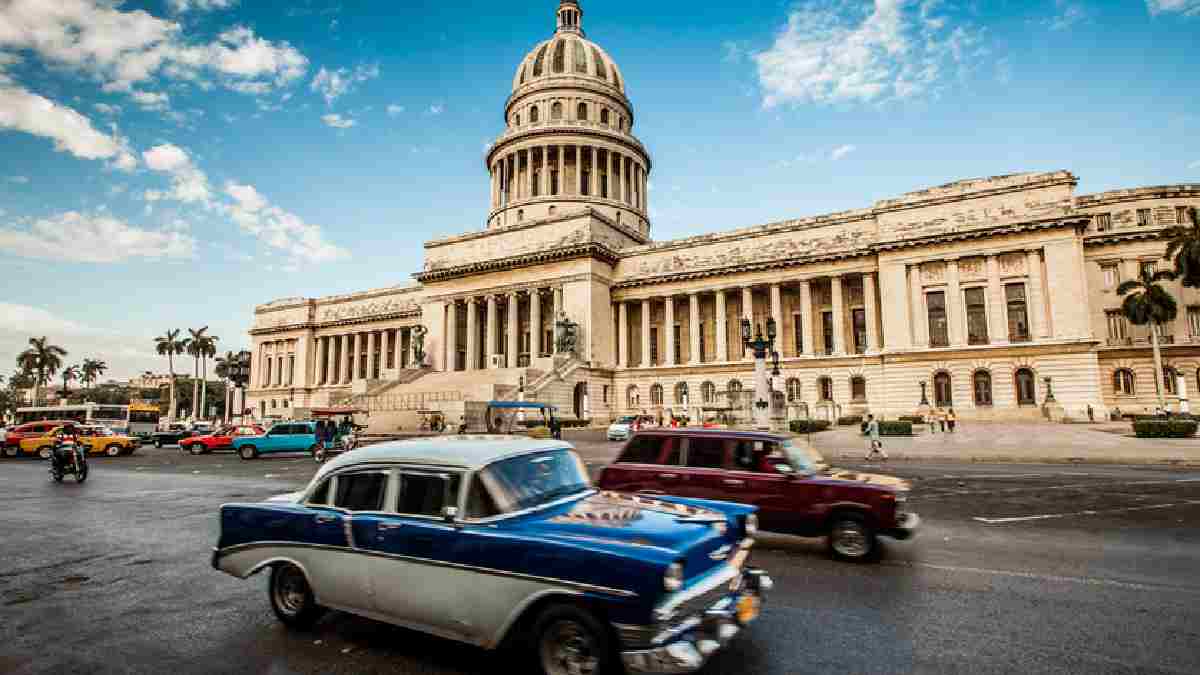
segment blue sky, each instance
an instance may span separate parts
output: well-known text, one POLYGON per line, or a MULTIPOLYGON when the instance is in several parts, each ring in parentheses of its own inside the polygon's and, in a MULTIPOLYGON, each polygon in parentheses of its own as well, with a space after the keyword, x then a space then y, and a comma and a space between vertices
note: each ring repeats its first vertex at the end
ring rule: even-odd
MULTIPOLYGON (((520 2, 176 0, 6 0, 0 3, 0 320, 0 374, 30 335, 47 335, 71 350, 71 360, 105 357, 117 377, 166 366, 151 351, 152 338, 170 328, 209 325, 224 349, 244 348, 253 305, 279 297, 324 295, 406 283, 422 264, 422 240, 482 228, 488 197, 483 148, 499 133, 515 67, 530 48, 553 30, 554 0, 520 2)), ((1067 168, 1081 177, 1080 192, 1200 180, 1200 76, 1196 71, 1200 0, 928 0, 824 1, 584 0, 584 27, 621 65, 638 116, 635 130, 655 159, 650 196, 653 236, 666 239, 869 205, 875 199, 967 177, 1067 168)))

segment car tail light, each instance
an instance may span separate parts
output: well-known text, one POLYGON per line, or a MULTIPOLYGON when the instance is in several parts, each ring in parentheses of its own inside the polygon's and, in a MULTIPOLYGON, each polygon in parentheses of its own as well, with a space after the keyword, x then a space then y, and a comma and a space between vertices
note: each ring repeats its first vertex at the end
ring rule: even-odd
POLYGON ((671 564, 665 572, 663 581, 664 589, 669 592, 673 592, 682 588, 684 580, 684 572, 682 563, 677 562, 671 564))

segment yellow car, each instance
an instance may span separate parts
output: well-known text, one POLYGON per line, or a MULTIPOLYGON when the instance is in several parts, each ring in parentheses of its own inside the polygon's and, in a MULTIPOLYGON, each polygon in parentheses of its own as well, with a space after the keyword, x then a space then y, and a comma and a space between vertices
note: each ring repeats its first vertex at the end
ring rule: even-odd
MULTIPOLYGON (((84 446, 88 454, 102 454, 112 457, 132 454, 140 445, 140 440, 131 437, 116 435, 107 427, 96 425, 80 425, 75 427, 80 441, 84 446)), ((53 448, 57 443, 63 432, 64 427, 56 427, 44 436, 20 440, 21 454, 36 454, 43 459, 48 459, 53 448)))

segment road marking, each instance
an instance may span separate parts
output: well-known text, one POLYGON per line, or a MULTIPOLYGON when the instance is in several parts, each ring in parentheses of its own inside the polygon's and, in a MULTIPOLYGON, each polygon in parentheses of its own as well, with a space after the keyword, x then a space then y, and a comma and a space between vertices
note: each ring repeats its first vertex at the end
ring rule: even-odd
POLYGON ((1081 516, 1098 515, 1103 515, 1135 511, 1139 511, 1172 508, 1183 506, 1200 504, 1200 500, 1189 500, 1182 502, 1100 510, 1086 510, 1068 513, 1031 515, 1027 516, 992 518, 973 516, 973 520, 987 524, 1001 524, 1017 522, 1057 519, 1081 516))
POLYGON ((881 565, 900 567, 918 567, 942 571, 972 573, 1064 583, 1070 583, 1094 586, 1102 586, 1142 591, 1180 590, 1193 593, 1200 593, 1200 588, 1146 584, 1088 577, 1076 577, 1028 572, 1015 571, 904 561, 883 561, 881 565))
POLYGON ((1200 479, 1171 479, 1169 480, 1122 481, 1108 481, 1102 482, 1065 484, 1046 486, 1032 485, 1028 486, 977 490, 940 488, 932 486, 928 492, 917 491, 922 499, 977 494, 992 494, 1058 490, 1091 489, 1126 486, 1149 485, 1171 485, 1181 483, 1200 483, 1200 479))

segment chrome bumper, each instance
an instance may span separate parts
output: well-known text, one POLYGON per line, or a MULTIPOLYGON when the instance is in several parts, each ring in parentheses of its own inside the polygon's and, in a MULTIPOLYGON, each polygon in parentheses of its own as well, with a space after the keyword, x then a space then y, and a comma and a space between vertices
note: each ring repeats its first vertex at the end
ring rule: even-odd
POLYGON ((747 596, 756 596, 761 601, 773 586, 773 581, 764 571, 751 569, 743 572, 737 590, 726 595, 699 614, 692 615, 658 631, 657 644, 648 648, 621 652, 622 661, 627 673, 658 673, 669 674, 692 673, 702 668, 712 655, 731 642, 754 618, 744 622, 739 620, 737 609, 740 600, 747 596))
POLYGON ((919 516, 914 512, 906 512, 902 514, 896 527, 883 533, 896 539, 905 540, 914 536, 919 528, 921 521, 919 516))

